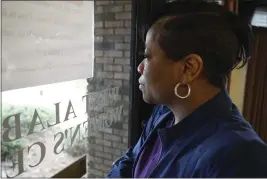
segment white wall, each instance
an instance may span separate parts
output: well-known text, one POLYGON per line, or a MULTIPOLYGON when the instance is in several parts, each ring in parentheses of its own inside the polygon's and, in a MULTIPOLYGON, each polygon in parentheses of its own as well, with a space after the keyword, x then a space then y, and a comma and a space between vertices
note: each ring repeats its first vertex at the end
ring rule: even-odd
POLYGON ((235 103, 239 109, 242 114, 244 100, 245 88, 246 79, 247 69, 247 64, 246 66, 240 69, 234 69, 231 75, 230 93, 230 95, 233 101, 233 103, 235 103))

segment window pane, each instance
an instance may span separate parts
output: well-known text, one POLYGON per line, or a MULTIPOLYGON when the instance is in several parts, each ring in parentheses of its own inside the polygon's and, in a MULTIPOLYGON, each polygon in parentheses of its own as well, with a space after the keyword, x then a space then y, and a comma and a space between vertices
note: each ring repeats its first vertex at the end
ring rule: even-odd
POLYGON ((257 8, 254 13, 254 15, 253 15, 251 24, 254 26, 261 27, 267 27, 267 8, 257 8))
POLYGON ((3 37, 2 42, 2 73, 3 85, 2 87, 4 91, 8 90, 67 81, 72 80, 92 77, 93 73, 93 29, 94 25, 93 16, 94 5, 93 1, 84 1, 86 2, 72 1, 3 1, 2 6, 2 26, 3 24, 2 33, 3 37))
POLYGON ((3 74, 3 89, 2 96, 3 102, 1 119, 2 125, 2 159, 2 177, 51 177, 84 155, 88 155, 87 177, 105 177, 112 166, 112 162, 123 154, 128 146, 128 141, 130 56, 131 8, 131 0, 117 1, 98 1, 91 1, 31 1, 27 2, 17 1, 3 2, 3 64, 2 68, 3 74))
POLYGON ((86 90, 87 82, 85 79, 48 85, 19 89, 2 92, 2 144, 1 148, 2 164, 2 177, 13 177, 19 175, 16 177, 50 177, 63 169, 75 161, 80 157, 86 154, 87 123, 86 106, 86 100, 82 97, 86 95, 86 90))
POLYGON ((87 79, 93 77, 94 57, 94 1, 2 1, 2 8, 2 77, 2 91, 1 130, 2 138, 1 149, 2 177, 51 177, 71 164, 79 158, 87 154, 88 122, 88 113, 89 95, 87 90, 88 84, 87 79))

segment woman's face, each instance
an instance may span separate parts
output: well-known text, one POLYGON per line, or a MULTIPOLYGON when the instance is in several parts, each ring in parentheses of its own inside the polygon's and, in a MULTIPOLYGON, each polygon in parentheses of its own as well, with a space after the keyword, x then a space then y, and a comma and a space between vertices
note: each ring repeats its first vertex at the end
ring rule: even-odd
POLYGON ((182 81, 181 79, 182 73, 182 68, 181 61, 174 61, 169 59, 164 52, 160 47, 153 37, 153 29, 150 29, 146 36, 146 45, 145 54, 146 58, 140 63, 138 67, 138 71, 141 75, 139 81, 140 85, 139 87, 143 94, 143 98, 145 102, 149 103, 158 104, 167 104, 171 102, 175 97, 174 92, 174 88, 176 84, 182 81))

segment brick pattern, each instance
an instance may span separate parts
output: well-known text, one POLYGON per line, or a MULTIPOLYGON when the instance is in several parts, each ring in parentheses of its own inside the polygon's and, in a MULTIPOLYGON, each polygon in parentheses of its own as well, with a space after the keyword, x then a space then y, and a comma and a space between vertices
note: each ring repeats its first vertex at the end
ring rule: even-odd
MULTIPOLYGON (((88 80, 88 92, 94 92, 113 87, 120 87, 120 92, 121 100, 117 102, 119 105, 123 105, 122 121, 113 124, 108 128, 102 130, 94 136, 89 137, 88 144, 88 178, 99 178, 106 177, 108 171, 110 171, 113 162, 123 154, 125 153, 128 145, 128 123, 129 109, 130 61, 130 46, 131 24, 131 0, 95 0, 95 55, 94 78, 88 80)), ((117 106, 110 106, 115 108, 117 106)))

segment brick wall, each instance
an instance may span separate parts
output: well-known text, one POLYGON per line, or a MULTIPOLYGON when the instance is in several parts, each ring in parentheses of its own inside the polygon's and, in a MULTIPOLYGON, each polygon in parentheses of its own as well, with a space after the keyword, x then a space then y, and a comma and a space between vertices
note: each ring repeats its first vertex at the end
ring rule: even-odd
MULTIPOLYGON (((88 167, 88 177, 92 178, 99 177, 106 177, 108 171, 111 169, 113 161, 120 157, 126 150, 128 145, 128 127, 129 105, 129 88, 130 84, 129 80, 130 76, 130 44, 131 22, 131 0, 110 0, 106 1, 100 0, 95 0, 95 55, 94 78, 88 80, 88 92, 95 92, 113 87, 120 87, 119 93, 120 97, 116 104, 110 107, 114 108, 118 105, 123 105, 123 109, 122 120, 113 124, 108 128, 102 130, 94 136, 89 137, 88 148, 89 148, 88 167)), ((101 112, 105 112, 104 108, 101 112)))

